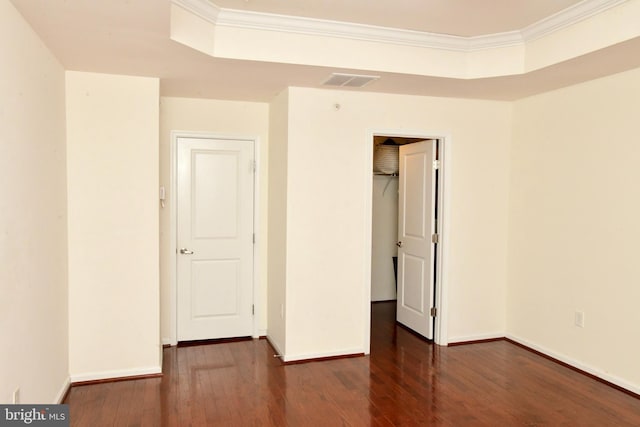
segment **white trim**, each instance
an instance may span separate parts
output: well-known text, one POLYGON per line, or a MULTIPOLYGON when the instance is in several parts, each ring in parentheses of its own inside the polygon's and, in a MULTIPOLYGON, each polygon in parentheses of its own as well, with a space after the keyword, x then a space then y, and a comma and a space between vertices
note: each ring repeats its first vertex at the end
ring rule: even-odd
POLYGON ((119 370, 105 371, 101 372, 72 375, 70 377, 71 383, 99 380, 108 379, 114 379, 131 377, 148 375, 161 374, 162 372, 161 367, 157 366, 158 367, 151 367, 135 369, 119 370))
MULTIPOLYGON (((170 173, 169 194, 166 200, 169 210, 169 244, 166 249, 169 253, 170 262, 168 267, 169 275, 169 296, 170 300, 169 309, 169 317, 170 331, 169 344, 173 346, 177 345, 177 268, 176 264, 177 260, 176 254, 177 246, 177 205, 175 202, 177 190, 177 170, 176 166, 177 160, 177 138, 185 132, 170 131, 170 173)), ((165 343, 163 338, 163 345, 165 343)))
POLYGON ((303 361, 306 360, 312 361, 314 359, 325 358, 330 357, 351 356, 363 354, 362 348, 355 349, 349 349, 337 351, 324 352, 318 353, 311 353, 291 355, 287 355, 282 357, 282 361, 285 362, 303 361))
POLYGON ((558 12, 520 30, 524 41, 529 42, 546 36, 576 24, 591 17, 618 6, 629 0, 584 0, 558 12))
POLYGON ((460 51, 465 51, 469 49, 469 38, 465 37, 386 27, 295 16, 282 15, 249 11, 222 9, 218 17, 217 25, 236 28, 274 31, 306 35, 341 38, 365 41, 460 51))
POLYGON ((522 45, 526 42, 523 37, 520 31, 508 31, 510 32, 505 32, 469 37, 467 39, 468 47, 467 52, 472 52, 490 49, 508 47, 522 45))
POLYGON ((261 172, 260 139, 257 135, 252 138, 254 147, 254 201, 253 228, 255 237, 253 247, 253 316, 253 338, 260 338, 260 320, 263 306, 260 296, 261 292, 260 269, 260 260, 261 256, 260 247, 262 233, 260 227, 260 181, 259 177, 261 172))
POLYGON ((54 399, 55 404, 62 404, 64 398, 71 386, 71 381, 70 377, 67 377, 64 382, 61 388, 57 394, 55 400, 54 399))
POLYGON ((363 282, 362 286, 363 292, 362 304, 363 332, 363 349, 365 354, 370 354, 371 348, 371 277, 372 255, 372 244, 373 234, 372 230, 373 212, 373 171, 372 167, 373 163, 373 139, 377 132, 370 130, 365 133, 364 139, 365 143, 364 179, 365 185, 364 194, 368 195, 365 199, 363 218, 363 235, 364 247, 368 248, 363 265, 363 282))
POLYGON ((563 354, 558 353, 529 341, 510 334, 506 334, 506 338, 530 348, 569 365, 623 388, 632 392, 640 395, 640 384, 633 384, 625 380, 605 372, 600 369, 585 364, 563 354))
POLYGON ((437 345, 446 346, 448 342, 449 285, 449 273, 452 267, 450 263, 451 257, 449 242, 452 206, 452 183, 453 179, 452 168, 453 139, 449 133, 435 133, 440 141, 440 160, 441 173, 439 181, 439 222, 438 226, 439 240, 437 256, 438 256, 438 271, 436 285, 436 295, 435 306, 438 312, 435 320, 434 341, 437 345))
POLYGON ((219 14, 222 9, 210 1, 204 0, 171 0, 171 3, 176 5, 213 24, 217 23, 219 14))
MULTIPOLYGON (((438 227, 440 240, 437 246, 438 272, 435 285, 436 295, 435 305, 438 311, 434 327, 434 342, 439 345, 446 346, 448 342, 447 323, 448 309, 448 272, 450 268, 450 256, 448 242, 451 206, 451 180, 452 138, 447 132, 412 131, 387 129, 369 129, 366 134, 366 184, 365 193, 369 195, 366 199, 363 224, 365 236, 365 246, 371 249, 372 237, 372 197, 373 173, 371 168, 373 156, 373 139, 375 135, 382 135, 392 137, 438 139, 440 143, 440 165, 442 173, 439 180, 439 222, 438 227)), ((363 275, 364 279, 363 289, 364 314, 365 321, 363 338, 365 354, 370 354, 370 339, 371 329, 370 325, 371 287, 371 251, 365 258, 363 275)))
POLYGON ((255 309, 253 319, 252 338, 259 338, 261 331, 259 327, 260 316, 262 311, 262 301, 260 297, 260 261, 261 253, 259 249, 259 244, 261 236, 260 223, 260 162, 260 138, 256 136, 251 136, 189 131, 171 130, 170 135, 170 193, 167 199, 170 215, 170 243, 168 249, 172 261, 169 266, 170 286, 170 312, 171 336, 162 338, 162 344, 177 345, 177 274, 176 269, 177 255, 176 251, 177 245, 177 228, 176 224, 177 216, 176 192, 177 188, 177 138, 195 138, 252 141, 254 146, 254 159, 257 166, 254 175, 254 232, 256 236, 256 242, 253 246, 253 302, 255 309))
POLYGON ((250 11, 221 8, 207 0, 170 0, 175 4, 215 25, 246 29, 252 29, 341 38, 383 43, 466 52, 520 45, 545 36, 568 27, 621 4, 629 0, 585 0, 528 26, 520 30, 468 37, 354 23, 250 11))
POLYGON ((462 344, 470 342, 485 340, 498 339, 502 339, 506 336, 502 330, 501 332, 487 333, 475 335, 463 336, 449 337, 448 345, 462 344))

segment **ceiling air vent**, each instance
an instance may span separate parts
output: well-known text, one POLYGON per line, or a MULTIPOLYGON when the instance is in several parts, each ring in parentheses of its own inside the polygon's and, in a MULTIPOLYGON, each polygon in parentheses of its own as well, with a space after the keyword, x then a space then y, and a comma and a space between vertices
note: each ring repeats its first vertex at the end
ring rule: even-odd
POLYGON ((366 85, 372 81, 379 79, 379 76, 358 75, 354 74, 332 73, 330 77, 325 81, 324 80, 323 85, 328 86, 351 87, 357 88, 362 87, 366 85))

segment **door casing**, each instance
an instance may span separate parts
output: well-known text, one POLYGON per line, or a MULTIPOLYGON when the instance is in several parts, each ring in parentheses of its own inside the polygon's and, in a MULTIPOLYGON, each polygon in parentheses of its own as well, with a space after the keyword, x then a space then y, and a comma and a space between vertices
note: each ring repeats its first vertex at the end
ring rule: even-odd
POLYGON ((170 189, 165 207, 169 209, 170 223, 170 242, 166 249, 170 254, 171 263, 168 267, 170 286, 169 292, 170 304, 169 322, 171 329, 168 342, 162 344, 177 345, 177 270, 176 266, 177 260, 177 206, 175 197, 177 189, 177 138, 198 138, 253 141, 254 146, 254 158, 257 166, 254 176, 254 232, 256 236, 256 240, 253 246, 253 302, 254 306, 253 327, 252 338, 259 338, 260 334, 259 321, 262 315, 262 301, 260 289, 261 284, 260 277, 260 251, 259 247, 260 237, 260 176, 259 172, 260 166, 260 139, 255 136, 232 135, 206 132, 198 132, 174 130, 170 135, 170 189))
MULTIPOLYGON (((371 249, 372 235, 372 199, 373 177, 372 169, 373 159, 373 136, 380 135, 391 137, 417 138, 424 139, 439 139, 439 155, 440 167, 437 201, 439 212, 437 223, 439 242, 436 246, 437 260, 436 266, 437 274, 435 282, 435 289, 436 293, 435 304, 437 311, 434 329, 434 342, 439 345, 446 346, 448 342, 447 326, 448 302, 449 251, 448 241, 450 220, 452 163, 452 138, 448 132, 436 131, 403 131, 395 129, 372 129, 367 132, 365 174, 367 186, 365 190, 367 193, 363 232, 365 237, 365 246, 371 249)), ((370 325, 371 307, 371 253, 365 258, 363 291, 364 295, 362 309, 365 317, 363 334, 364 350, 366 354, 370 354, 370 339, 371 329, 370 325)))

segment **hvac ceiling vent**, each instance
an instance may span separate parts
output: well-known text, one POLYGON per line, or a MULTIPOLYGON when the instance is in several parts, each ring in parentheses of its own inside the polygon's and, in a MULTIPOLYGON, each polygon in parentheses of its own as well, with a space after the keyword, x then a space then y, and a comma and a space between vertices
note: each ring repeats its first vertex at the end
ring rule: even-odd
POLYGON ((381 77, 377 76, 359 75, 354 74, 332 73, 330 77, 322 84, 328 86, 350 87, 357 88, 362 87, 375 80, 379 79, 381 77))

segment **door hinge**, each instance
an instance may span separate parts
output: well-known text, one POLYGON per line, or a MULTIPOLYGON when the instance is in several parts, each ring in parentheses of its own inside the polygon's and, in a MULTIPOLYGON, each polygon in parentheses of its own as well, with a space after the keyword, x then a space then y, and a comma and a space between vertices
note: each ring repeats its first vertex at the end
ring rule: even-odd
POLYGON ((434 160, 433 163, 433 168, 434 170, 438 170, 440 166, 440 161, 438 160, 434 160))
POLYGON ((436 244, 439 243, 439 235, 437 233, 433 233, 431 238, 432 242, 432 243, 436 244))
POLYGON ((256 242, 256 234, 254 233, 253 232, 252 239, 253 244, 257 243, 256 242))
POLYGON ((252 315, 255 315, 255 305, 252 304, 252 315))
POLYGON ((257 162, 256 160, 252 160, 250 165, 251 171, 255 173, 257 170, 257 162))
POLYGON ((436 307, 432 307, 430 310, 430 316, 432 317, 436 317, 437 315, 437 309, 436 307))

